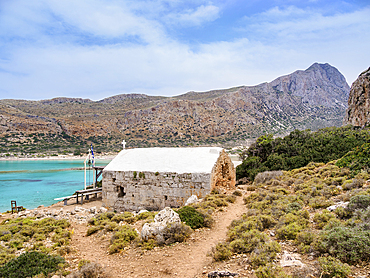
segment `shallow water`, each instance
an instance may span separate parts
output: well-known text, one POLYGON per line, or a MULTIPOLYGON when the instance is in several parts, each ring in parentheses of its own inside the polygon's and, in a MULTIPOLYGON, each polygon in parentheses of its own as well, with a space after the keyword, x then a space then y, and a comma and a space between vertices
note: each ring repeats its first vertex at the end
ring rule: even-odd
MULTIPOLYGON (((76 190, 80 190, 84 188, 84 170, 74 170, 72 169, 84 167, 83 160, 15 160, 13 161, 0 161, 0 213, 11 209, 10 200, 16 200, 18 205, 22 206, 28 209, 32 209, 41 205, 48 206, 57 202, 54 198, 72 195, 76 190)), ((87 182, 88 184, 93 182, 94 171, 87 171, 87 182)), ((96 166, 103 166, 108 164, 110 160, 101 160, 96 162, 96 166)))

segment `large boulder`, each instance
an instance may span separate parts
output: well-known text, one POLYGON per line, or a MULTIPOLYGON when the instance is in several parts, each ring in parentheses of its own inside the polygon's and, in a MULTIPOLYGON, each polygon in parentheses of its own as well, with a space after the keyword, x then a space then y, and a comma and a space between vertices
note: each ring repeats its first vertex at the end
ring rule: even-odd
POLYGON ((181 220, 178 214, 170 208, 168 207, 166 207, 162 210, 155 216, 154 221, 154 222, 161 223, 165 224, 166 225, 169 223, 181 223, 181 220))
POLYGON ((192 196, 188 198, 185 204, 185 206, 187 206, 191 204, 196 203, 199 201, 198 197, 196 195, 192 195, 192 196))
POLYGON ((145 223, 142 229, 141 234, 141 238, 146 241, 152 239, 156 240, 161 245, 164 241, 163 233, 165 229, 169 223, 181 223, 181 220, 178 214, 170 208, 166 207, 157 214, 154 219, 154 222, 150 223, 145 223))

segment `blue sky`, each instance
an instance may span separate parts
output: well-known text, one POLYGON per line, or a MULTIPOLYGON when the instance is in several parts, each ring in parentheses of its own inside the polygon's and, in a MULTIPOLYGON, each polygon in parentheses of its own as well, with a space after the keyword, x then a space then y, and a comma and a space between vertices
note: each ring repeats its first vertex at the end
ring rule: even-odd
POLYGON ((298 69, 305 69, 315 62, 332 64, 342 72, 350 85, 362 71, 370 67, 370 2, 366 0, 324 0, 255 0, 245 1, 237 0, 215 1, 193 0, 109 0, 0 0, 0 99, 9 98, 37 100, 63 96, 89 98, 95 100, 122 93, 144 93, 150 95, 172 96, 191 91, 201 91, 267 82, 298 69))

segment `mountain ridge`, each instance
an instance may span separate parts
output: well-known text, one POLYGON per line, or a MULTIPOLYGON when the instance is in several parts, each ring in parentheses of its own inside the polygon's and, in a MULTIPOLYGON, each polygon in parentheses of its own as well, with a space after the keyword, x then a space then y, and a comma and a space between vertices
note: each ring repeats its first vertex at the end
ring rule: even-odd
MULTIPOLYGON (((343 75, 335 68, 327 64, 314 63, 309 68, 276 78, 272 81, 253 86, 244 86, 201 92, 192 91, 174 97, 150 96, 143 94, 123 94, 109 97, 96 101, 79 98, 56 98, 49 100, 32 101, 22 100, 0 100, 0 137, 10 133, 13 141, 25 142, 24 135, 42 133, 54 134, 56 138, 62 134, 65 140, 78 137, 81 142, 94 142, 98 139, 100 145, 117 146, 124 137, 131 147, 160 146, 208 145, 212 144, 237 145, 266 133, 284 135, 295 129, 316 129, 328 126, 340 126, 344 117, 349 93, 349 87, 343 75)), ((5 146, 9 145, 8 141, 3 141, 5 146)))

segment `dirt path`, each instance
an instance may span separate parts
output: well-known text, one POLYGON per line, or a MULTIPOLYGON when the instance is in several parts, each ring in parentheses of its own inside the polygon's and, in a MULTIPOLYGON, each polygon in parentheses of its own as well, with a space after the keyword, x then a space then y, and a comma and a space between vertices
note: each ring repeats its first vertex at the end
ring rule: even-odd
POLYGON ((214 218, 216 222, 212 229, 202 229, 193 233, 192 237, 185 243, 177 244, 147 251, 143 251, 139 249, 130 249, 121 254, 109 255, 107 253, 109 242, 109 237, 105 237, 85 236, 87 228, 86 225, 74 225, 75 232, 72 241, 72 246, 78 250, 74 260, 84 259, 100 263, 115 277, 182 277, 186 278, 203 277, 202 273, 205 273, 211 270, 209 266, 212 262, 212 258, 207 255, 216 244, 221 241, 226 239, 227 228, 233 220, 241 216, 246 209, 243 204, 242 197, 238 197, 235 203, 230 205, 224 209, 224 211, 215 213, 214 218))

